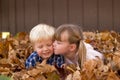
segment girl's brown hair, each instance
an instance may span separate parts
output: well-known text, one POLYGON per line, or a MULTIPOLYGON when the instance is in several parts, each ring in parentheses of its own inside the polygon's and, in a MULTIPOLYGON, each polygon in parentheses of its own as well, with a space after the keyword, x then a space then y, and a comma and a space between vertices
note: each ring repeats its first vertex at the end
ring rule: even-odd
POLYGON ((68 40, 70 44, 76 44, 77 46, 77 51, 79 58, 78 57, 79 66, 82 67, 84 62, 86 61, 86 50, 85 46, 83 42, 83 35, 81 27, 77 25, 69 24, 65 24, 60 26, 59 26, 57 30, 55 32, 55 38, 56 40, 60 40, 61 42, 61 33, 65 31, 67 31, 69 35, 69 36, 68 40))

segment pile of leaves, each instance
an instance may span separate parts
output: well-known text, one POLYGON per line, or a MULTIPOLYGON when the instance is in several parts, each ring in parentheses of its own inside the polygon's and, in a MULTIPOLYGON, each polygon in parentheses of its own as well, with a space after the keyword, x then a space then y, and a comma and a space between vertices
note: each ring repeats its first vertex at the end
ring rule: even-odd
POLYGON ((104 61, 98 60, 100 59, 94 60, 90 60, 85 62, 82 69, 78 69, 75 65, 70 65, 66 66, 64 71, 60 70, 64 74, 60 74, 58 69, 55 68, 55 66, 53 66, 46 64, 46 60, 44 60, 40 65, 39 62, 36 66, 36 67, 29 69, 30 70, 25 69, 25 64, 24 66, 25 61, 30 54, 32 53, 33 49, 29 40, 28 34, 24 32, 20 32, 15 36, 10 36, 6 39, 1 39, 1 36, 0 39, 0 75, 4 75, 9 77, 14 80, 120 80, 120 34, 114 31, 106 31, 102 32, 84 32, 85 43, 86 42, 90 44, 94 47, 94 49, 100 52, 105 56, 105 60, 104 61), (64 79, 61 77, 65 76, 64 79))

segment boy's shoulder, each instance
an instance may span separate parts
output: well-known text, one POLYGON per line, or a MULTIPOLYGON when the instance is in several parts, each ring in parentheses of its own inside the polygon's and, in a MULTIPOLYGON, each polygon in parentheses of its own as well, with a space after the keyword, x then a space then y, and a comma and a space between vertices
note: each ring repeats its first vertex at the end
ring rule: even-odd
POLYGON ((35 51, 30 54, 31 58, 33 56, 38 56, 37 51, 36 53, 35 51))
POLYGON ((27 57, 28 60, 34 58, 38 58, 39 57, 37 53, 38 52, 32 52, 28 58, 27 57))

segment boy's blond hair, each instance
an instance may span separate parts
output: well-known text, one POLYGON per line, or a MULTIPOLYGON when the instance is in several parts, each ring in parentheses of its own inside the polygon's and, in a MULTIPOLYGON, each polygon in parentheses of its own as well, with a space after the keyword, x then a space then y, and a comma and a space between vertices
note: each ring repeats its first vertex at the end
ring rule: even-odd
POLYGON ((31 42, 33 43, 37 41, 41 42, 41 41, 49 39, 53 40, 53 38, 55 31, 54 27, 46 24, 38 24, 37 26, 33 27, 31 31, 30 30, 30 34, 29 37, 31 42))

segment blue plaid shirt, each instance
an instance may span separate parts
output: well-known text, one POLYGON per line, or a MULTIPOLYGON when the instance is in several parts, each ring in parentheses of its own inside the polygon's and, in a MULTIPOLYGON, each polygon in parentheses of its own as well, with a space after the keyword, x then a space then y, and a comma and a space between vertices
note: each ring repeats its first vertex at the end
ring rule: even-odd
MULTIPOLYGON (((40 62, 40 64, 43 60, 42 57, 41 57, 36 53, 38 52, 33 52, 28 58, 25 63, 26 70, 27 69, 31 67, 34 67, 36 64, 36 62, 40 62)), ((54 54, 47 60, 47 64, 54 65, 55 64, 59 69, 63 63, 64 65, 64 57, 60 55, 54 55, 54 54)))

